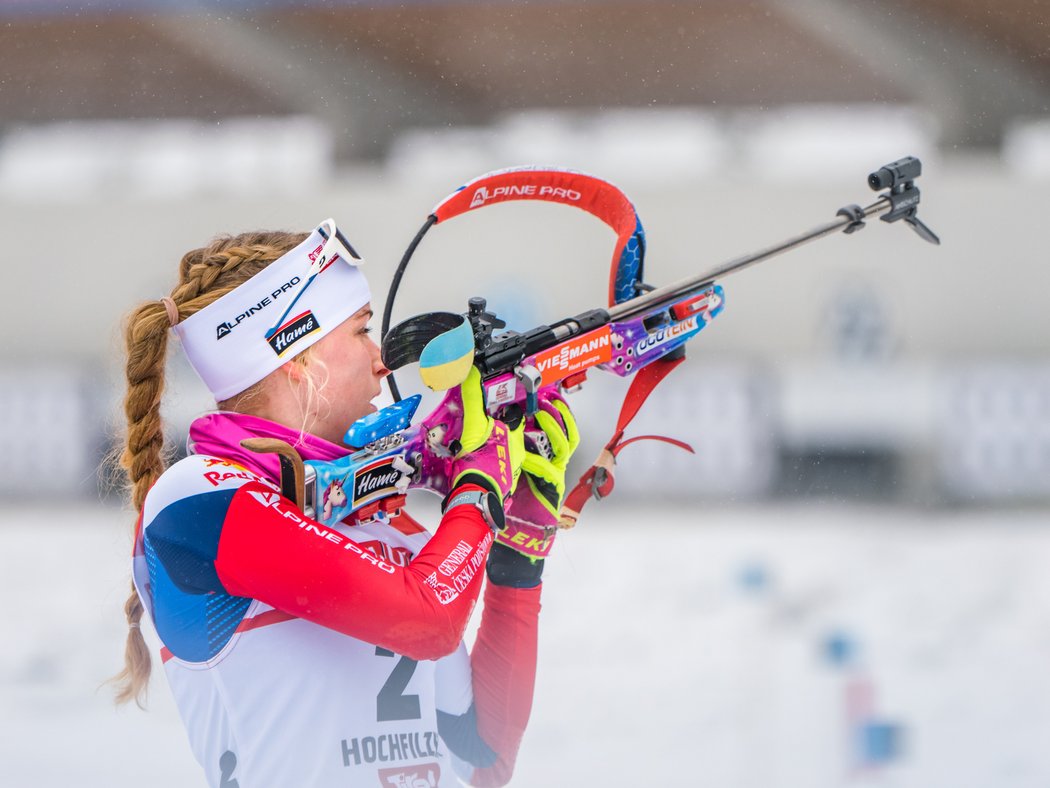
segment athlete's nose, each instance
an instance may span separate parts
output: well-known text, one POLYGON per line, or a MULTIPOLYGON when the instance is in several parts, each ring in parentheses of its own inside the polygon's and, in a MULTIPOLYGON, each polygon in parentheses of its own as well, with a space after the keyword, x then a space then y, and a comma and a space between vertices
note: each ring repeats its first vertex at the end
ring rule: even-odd
POLYGON ((380 346, 373 340, 371 340, 373 359, 373 374, 379 378, 386 378, 392 371, 385 367, 382 360, 380 346))

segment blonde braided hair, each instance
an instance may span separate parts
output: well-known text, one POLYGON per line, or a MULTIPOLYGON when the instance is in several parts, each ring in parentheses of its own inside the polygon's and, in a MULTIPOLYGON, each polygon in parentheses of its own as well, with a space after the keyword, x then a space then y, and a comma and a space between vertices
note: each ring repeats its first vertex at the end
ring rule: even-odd
MULTIPOLYGON (((120 465, 126 475, 133 507, 140 514, 147 493, 166 468, 160 407, 163 392, 169 330, 174 321, 186 319, 246 281, 306 238, 307 233, 259 232, 217 238, 208 246, 188 252, 180 262, 178 283, 170 295, 168 306, 162 301, 145 302, 131 312, 126 321, 126 371, 127 387, 124 402, 127 430, 120 465)), ((126 642, 124 669, 111 680, 116 684, 116 703, 122 704, 132 700, 143 707, 151 668, 151 658, 139 627, 144 607, 132 582, 131 592, 123 608, 129 629, 126 642)), ((250 390, 239 395, 237 399, 252 396, 250 390)), ((218 403, 224 409, 228 403, 218 403)))

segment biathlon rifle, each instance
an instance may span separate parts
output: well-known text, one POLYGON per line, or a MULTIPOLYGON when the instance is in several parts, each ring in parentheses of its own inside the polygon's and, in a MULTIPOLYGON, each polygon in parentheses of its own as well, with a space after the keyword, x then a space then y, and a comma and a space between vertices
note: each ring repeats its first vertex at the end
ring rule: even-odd
MULTIPOLYGON (((572 527, 587 499, 612 492, 615 457, 628 444, 646 438, 666 441, 691 451, 687 444, 660 436, 639 436, 624 441, 624 431, 652 389, 684 359, 684 346, 724 309, 724 290, 717 280, 834 232, 854 233, 875 215, 885 222, 905 221, 926 241, 939 245, 938 237, 918 219, 920 160, 907 156, 868 175, 869 187, 883 193, 868 206, 848 205, 837 211, 836 219, 774 245, 728 261, 658 289, 642 282, 646 236, 632 204, 618 188, 597 178, 568 170, 521 168, 488 173, 458 189, 436 206, 406 251, 392 281, 382 320, 382 359, 391 371, 418 361, 421 379, 433 390, 450 390, 464 381, 472 366, 479 369, 488 413, 512 424, 535 413, 544 389, 574 390, 594 366, 624 377, 634 375, 613 435, 595 462, 565 499, 561 526, 572 527), (397 291, 410 259, 432 225, 492 204, 517 200, 540 200, 579 207, 602 220, 618 234, 609 277, 609 305, 522 332, 504 330, 507 324, 487 309, 485 298, 470 297, 466 314, 435 312, 414 316, 390 328, 390 320, 397 291)), ((356 450, 338 461, 301 461, 293 451, 268 447, 281 455, 284 494, 296 500, 307 514, 329 526, 353 515, 359 522, 398 513, 410 487, 447 495, 452 460, 457 450, 463 420, 448 395, 431 415, 412 425, 421 395, 402 398, 392 373, 387 380, 395 403, 352 424, 343 441, 356 450)), ((546 451, 543 433, 526 425, 526 439, 532 450, 546 451)))

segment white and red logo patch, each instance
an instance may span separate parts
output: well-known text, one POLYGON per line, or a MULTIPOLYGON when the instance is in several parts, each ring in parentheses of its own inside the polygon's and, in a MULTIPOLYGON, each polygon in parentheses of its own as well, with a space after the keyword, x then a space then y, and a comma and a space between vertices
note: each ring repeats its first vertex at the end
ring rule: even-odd
POLYGON ((332 265, 335 260, 339 259, 339 255, 333 252, 326 259, 322 258, 319 264, 318 259, 322 252, 325 244, 320 244, 312 251, 307 254, 312 265, 320 265, 316 273, 322 272, 332 265))
POLYGON ((380 784, 386 788, 438 788, 440 781, 440 769, 437 763, 428 763, 414 766, 409 766, 379 769, 378 773, 380 784))
POLYGON ((517 382, 515 378, 510 378, 490 386, 486 390, 486 407, 491 411, 502 405, 508 404, 513 402, 517 395, 517 382))

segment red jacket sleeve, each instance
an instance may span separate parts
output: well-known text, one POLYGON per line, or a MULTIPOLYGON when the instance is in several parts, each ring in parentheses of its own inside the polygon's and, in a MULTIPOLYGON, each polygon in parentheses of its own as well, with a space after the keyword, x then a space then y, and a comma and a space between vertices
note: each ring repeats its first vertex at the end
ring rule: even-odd
POLYGON ((306 517, 289 501, 262 484, 248 483, 233 496, 219 539, 215 567, 220 582, 230 594, 258 599, 278 609, 417 660, 435 659, 455 651, 480 591, 485 561, 494 536, 476 507, 456 507, 445 516, 435 534, 405 568, 389 564, 340 533, 306 517))
POLYGON ((518 751, 530 714, 536 673, 537 636, 541 586, 523 589, 500 586, 489 582, 486 588, 482 620, 471 656, 472 682, 479 735, 497 755, 497 761, 490 766, 475 769, 470 783, 476 786, 501 786, 510 781, 518 751))

